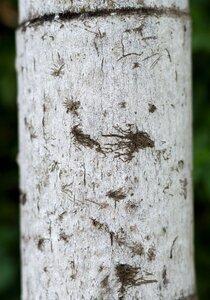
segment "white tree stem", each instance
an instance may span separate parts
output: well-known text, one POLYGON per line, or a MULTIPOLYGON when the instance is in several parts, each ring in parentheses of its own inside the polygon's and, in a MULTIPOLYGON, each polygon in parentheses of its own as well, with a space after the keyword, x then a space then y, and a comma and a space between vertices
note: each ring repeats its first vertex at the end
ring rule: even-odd
POLYGON ((19 84, 19 148, 21 203, 22 269, 22 300, 50 299, 71 300, 153 299, 190 300, 195 299, 193 252, 193 235, 191 131, 191 94, 190 19, 186 11, 187 1, 175 1, 180 4, 174 8, 171 0, 163 1, 154 7, 153 1, 130 1, 128 7, 133 7, 133 11, 125 9, 127 1, 104 1, 83 1, 83 11, 78 1, 63 1, 57 5, 54 1, 28 1, 29 5, 22 0, 20 22, 27 21, 20 26, 17 35, 17 64, 19 84), (61 14, 66 9, 80 14, 61 14), (98 7, 104 11, 99 14, 94 10, 98 7), (138 10, 146 6, 155 10, 138 10), (93 13, 83 14, 85 9, 93 13))

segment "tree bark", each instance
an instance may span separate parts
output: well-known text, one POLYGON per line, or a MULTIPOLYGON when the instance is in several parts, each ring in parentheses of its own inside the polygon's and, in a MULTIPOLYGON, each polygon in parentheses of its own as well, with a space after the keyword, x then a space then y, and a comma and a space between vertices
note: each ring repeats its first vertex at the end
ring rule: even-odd
POLYGON ((19 123, 19 151, 21 202, 22 293, 22 300, 46 299, 53 300, 105 299, 172 299, 196 299, 193 256, 193 218, 192 189, 191 70, 190 41, 191 27, 187 1, 162 0, 155 4, 152 0, 111 1, 75 0, 32 1, 20 0, 20 24, 17 34, 17 52, 19 123))

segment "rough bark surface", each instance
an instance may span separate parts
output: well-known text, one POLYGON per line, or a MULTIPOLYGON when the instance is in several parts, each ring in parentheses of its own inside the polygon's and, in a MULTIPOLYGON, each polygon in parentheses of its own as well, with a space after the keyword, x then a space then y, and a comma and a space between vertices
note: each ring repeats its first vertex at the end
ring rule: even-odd
MULTIPOLYGON (((185 14, 163 14, 153 15, 141 12, 134 14, 123 14, 115 13, 97 16, 82 16, 71 19, 54 18, 19 28, 17 35, 17 67, 19 75, 19 154, 21 198, 22 275, 22 300, 42 299, 57 300, 102 299, 106 300, 129 299, 195 299, 193 248, 191 133, 191 97, 190 18, 185 14)), ((93 11, 97 6, 107 9, 109 4, 115 5, 117 1, 28 1, 28 5, 22 0, 20 4, 22 21, 31 15, 55 12, 70 8, 79 11, 82 4, 93 11)), ((132 6, 153 5, 154 1, 128 1, 132 6)), ((187 6, 186 1, 176 1, 176 7, 184 10, 187 6)), ((167 0, 158 3, 170 7, 174 2, 167 0)), ((127 1, 121 1, 118 5, 127 6, 127 1)))

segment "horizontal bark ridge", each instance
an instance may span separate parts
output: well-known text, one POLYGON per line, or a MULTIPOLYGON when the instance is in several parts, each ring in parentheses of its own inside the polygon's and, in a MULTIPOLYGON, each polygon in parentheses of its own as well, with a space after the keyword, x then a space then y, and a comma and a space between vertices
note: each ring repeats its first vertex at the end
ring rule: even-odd
POLYGON ((179 17, 189 17, 190 15, 188 11, 184 11, 174 8, 167 8, 159 7, 161 8, 153 7, 143 7, 139 8, 127 7, 128 8, 112 9, 102 9, 94 11, 77 12, 65 11, 67 12, 45 14, 41 16, 32 18, 22 22, 17 28, 23 31, 30 27, 35 27, 43 25, 45 22, 62 21, 68 21, 76 19, 82 19, 102 17, 117 15, 121 16, 126 15, 136 15, 149 16, 153 16, 160 17, 158 16, 179 17))

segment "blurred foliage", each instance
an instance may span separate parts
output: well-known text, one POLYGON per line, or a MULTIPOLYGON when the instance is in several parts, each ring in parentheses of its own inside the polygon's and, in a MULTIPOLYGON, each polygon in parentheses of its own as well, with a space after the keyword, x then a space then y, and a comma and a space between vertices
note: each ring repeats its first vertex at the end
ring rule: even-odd
POLYGON ((193 25, 193 91, 194 95, 193 99, 194 113, 194 186, 195 208, 195 228, 196 260, 196 264, 198 291, 201 300, 210 299, 210 230, 210 97, 210 14, 210 0, 191 0, 191 9, 193 25))
MULTIPOLYGON (((15 300, 20 299, 20 293, 19 224, 18 197, 18 171, 16 163, 17 147, 17 135, 16 76, 14 66, 15 54, 14 30, 16 26, 17 14, 17 5, 16 0, 0 0, 0 109, 0 166, 1 164, 0 198, 0 299, 5 300, 15 300)), ((201 300, 208 300, 210 293, 209 275, 210 271, 210 98, 210 0, 191 0, 191 9, 193 25, 193 91, 194 95, 193 99, 194 109, 194 161, 195 227, 196 259, 197 278, 198 292, 201 300)))
POLYGON ((18 172, 16 163, 17 147, 17 132, 16 83, 16 76, 14 66, 15 49, 14 34, 14 30, 16 26, 17 13, 15 1, 0 1, 0 167, 0 228, 0 299, 5 300, 15 300, 20 299, 19 250, 19 223, 18 200, 18 172))

